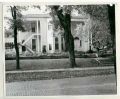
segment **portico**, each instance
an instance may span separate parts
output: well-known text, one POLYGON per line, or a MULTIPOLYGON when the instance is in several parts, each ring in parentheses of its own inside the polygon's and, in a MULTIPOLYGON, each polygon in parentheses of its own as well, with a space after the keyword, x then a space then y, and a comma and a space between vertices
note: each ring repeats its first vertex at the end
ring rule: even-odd
POLYGON ((23 32, 21 33, 20 31, 19 35, 20 35, 19 37, 21 38, 20 41, 21 39, 20 43, 23 39, 24 41, 22 44, 22 46, 26 46, 28 47, 36 53, 39 53, 43 51, 43 46, 46 46, 46 51, 48 50, 47 47, 47 37, 46 39, 47 35, 47 22, 45 22, 46 20, 46 18, 39 18, 41 17, 35 18, 36 17, 32 18, 27 16, 25 18, 27 28, 27 32, 23 32))

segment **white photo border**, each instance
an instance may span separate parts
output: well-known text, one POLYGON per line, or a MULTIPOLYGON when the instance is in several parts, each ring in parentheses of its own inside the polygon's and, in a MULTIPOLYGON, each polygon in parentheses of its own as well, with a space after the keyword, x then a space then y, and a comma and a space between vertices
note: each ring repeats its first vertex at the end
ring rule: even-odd
MULTIPOLYGON (((120 3, 114 2, 88 2, 84 3, 86 2, 81 2, 77 0, 79 2, 69 2, 66 4, 73 5, 79 4, 77 5, 84 4, 82 5, 95 4, 115 4, 115 8, 116 16, 115 14, 116 24, 116 53, 117 69, 117 95, 90 95, 74 96, 48 96, 50 97, 46 96, 38 96, 40 97, 36 96, 35 97, 33 96, 26 96, 22 97, 22 96, 13 97, 5 96, 5 52, 4 37, 3 20, 4 22, 3 17, 3 7, 5 5, 9 5, 13 4, 18 5, 31 5, 36 4, 37 6, 38 2, 37 1, 31 2, 27 3, 29 2, 20 2, 22 3, 14 2, 4 2, 0 3, 0 15, 1 17, 2 16, 1 18, 0 16, 0 66, 1 66, 0 73, 0 96, 3 96, 3 98, 11 99, 18 98, 22 99, 26 98, 35 99, 33 98, 38 99, 62 99, 60 98, 67 99, 65 98, 74 99, 100 99, 104 98, 107 99, 105 98, 114 99, 112 98, 116 99, 119 98, 120 92, 120 65, 119 67, 120 63, 120 53, 119 55, 120 51, 120 27, 119 29, 120 23, 120 13, 119 15, 120 7, 120 3)), ((39 2, 40 5, 54 5, 58 4, 58 2, 39 2)), ((68 0, 65 2, 59 2, 59 4, 65 4, 68 0)), ((52 0, 54 1, 56 0, 52 0)), ((107 0, 103 0, 105 1, 107 0)))

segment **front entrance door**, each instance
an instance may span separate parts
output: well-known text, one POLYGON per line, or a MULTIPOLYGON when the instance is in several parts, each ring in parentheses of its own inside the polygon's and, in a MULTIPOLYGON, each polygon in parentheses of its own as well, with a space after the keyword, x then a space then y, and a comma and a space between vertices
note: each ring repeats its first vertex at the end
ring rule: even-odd
POLYGON ((58 51, 59 49, 59 43, 58 45, 59 41, 58 43, 58 37, 56 37, 55 40, 55 50, 58 51))
POLYGON ((35 51, 36 51, 36 39, 32 39, 32 50, 35 51))

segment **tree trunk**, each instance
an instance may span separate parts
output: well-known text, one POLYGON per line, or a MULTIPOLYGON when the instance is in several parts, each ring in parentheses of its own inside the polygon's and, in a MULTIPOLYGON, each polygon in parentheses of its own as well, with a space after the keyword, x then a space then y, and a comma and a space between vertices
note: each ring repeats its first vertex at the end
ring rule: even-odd
POLYGON ((116 45, 115 36, 112 35, 113 44, 112 48, 113 46, 113 50, 114 62, 114 66, 115 64, 114 68, 115 73, 116 75, 116 45))
POLYGON ((112 48, 113 46, 113 50, 114 62, 114 70, 116 75, 116 44, 115 31, 115 5, 112 6, 108 5, 108 16, 110 24, 110 31, 112 38, 113 44, 112 48))
POLYGON ((14 42, 16 54, 16 69, 20 69, 19 55, 19 48, 17 42, 17 25, 16 20, 17 22, 16 14, 17 16, 16 11, 16 7, 14 5, 12 12, 12 14, 14 22, 14 42))
POLYGON ((15 27, 14 30, 14 42, 16 54, 16 69, 20 69, 19 54, 19 48, 17 42, 17 27, 15 27))
POLYGON ((69 53, 70 66, 73 68, 76 67, 75 57, 74 48, 74 39, 71 33, 71 30, 69 29, 65 29, 65 33, 68 38, 69 36, 69 39, 65 39, 66 43, 67 41, 66 46, 69 53))
POLYGON ((64 33, 64 39, 65 43, 64 41, 65 45, 65 52, 69 51, 68 50, 68 46, 67 37, 67 33, 64 33))
POLYGON ((74 39, 71 33, 69 33, 69 50, 68 48, 69 54, 70 64, 72 68, 76 67, 75 57, 74 48, 74 39))
POLYGON ((63 9, 59 10, 59 6, 55 6, 53 7, 56 12, 57 15, 61 25, 63 27, 64 31, 65 46, 67 48, 65 50, 69 52, 69 54, 70 64, 72 68, 76 66, 75 58, 74 47, 74 39, 71 33, 71 17, 70 13, 65 13, 65 15, 62 14, 63 10, 61 10, 63 9))
POLYGON ((67 46, 69 54, 69 56, 70 64, 72 68, 76 67, 75 57, 74 48, 74 40, 73 36, 71 32, 71 18, 70 14, 66 14, 65 17, 65 21, 64 25, 65 23, 64 29, 66 37, 67 46))

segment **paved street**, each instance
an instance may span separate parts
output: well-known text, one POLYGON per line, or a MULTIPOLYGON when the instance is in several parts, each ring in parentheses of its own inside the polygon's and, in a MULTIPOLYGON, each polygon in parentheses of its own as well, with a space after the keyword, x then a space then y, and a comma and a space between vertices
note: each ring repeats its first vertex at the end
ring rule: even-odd
POLYGON ((51 80, 47 80, 31 81, 17 82, 7 83, 6 86, 6 95, 9 96, 39 96, 58 95, 92 95, 109 94, 116 94, 115 76, 115 75, 112 74, 112 75, 93 76, 86 77, 72 78, 61 79, 51 80))

